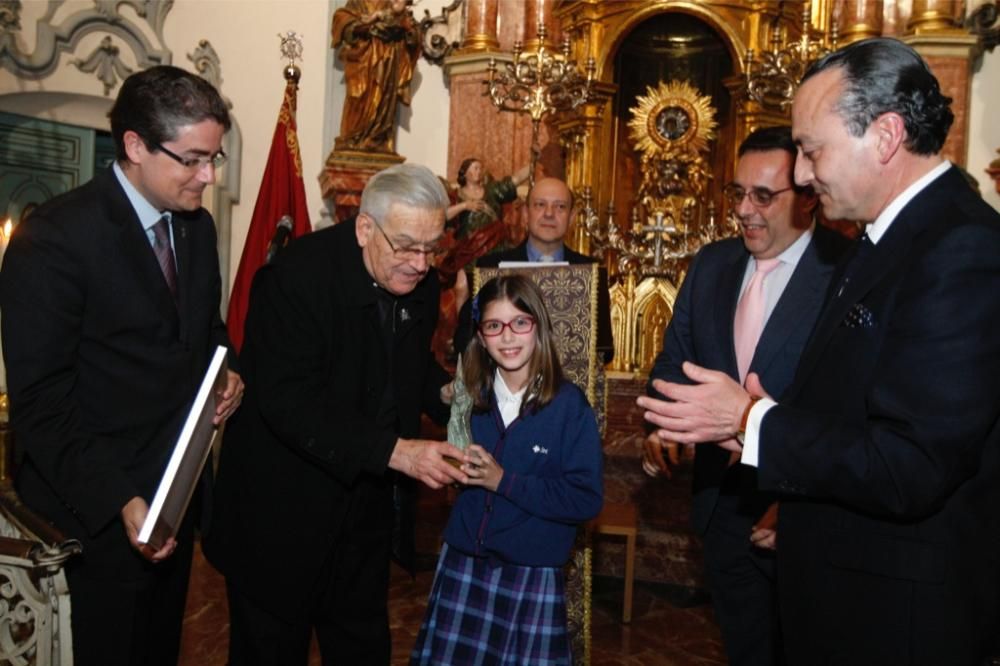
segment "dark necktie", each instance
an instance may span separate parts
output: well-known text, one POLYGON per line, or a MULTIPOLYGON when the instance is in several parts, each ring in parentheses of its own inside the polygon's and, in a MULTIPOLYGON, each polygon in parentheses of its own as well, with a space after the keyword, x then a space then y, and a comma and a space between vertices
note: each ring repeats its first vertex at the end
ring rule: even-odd
POLYGON ((168 217, 164 216, 152 227, 154 234, 154 251, 167 285, 175 299, 177 291, 177 275, 174 255, 170 243, 169 224, 168 217))
POLYGON ((863 264, 874 248, 874 244, 866 232, 858 238, 855 252, 846 265, 843 274, 836 296, 840 297, 849 283, 856 275, 859 269, 863 264))

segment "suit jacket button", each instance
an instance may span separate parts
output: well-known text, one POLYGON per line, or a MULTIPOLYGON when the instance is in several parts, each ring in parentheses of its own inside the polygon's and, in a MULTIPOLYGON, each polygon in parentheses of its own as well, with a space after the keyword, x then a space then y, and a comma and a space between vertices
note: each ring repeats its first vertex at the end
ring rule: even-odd
POLYGON ((315 445, 315 439, 313 438, 309 438, 305 443, 306 448, 313 448, 315 445))

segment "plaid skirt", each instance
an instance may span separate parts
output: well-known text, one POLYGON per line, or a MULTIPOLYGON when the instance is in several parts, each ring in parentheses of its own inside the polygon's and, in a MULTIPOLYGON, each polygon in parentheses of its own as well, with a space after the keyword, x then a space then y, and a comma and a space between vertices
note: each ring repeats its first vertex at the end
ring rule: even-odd
POLYGON ((486 559, 467 556, 445 544, 440 557, 423 623, 411 656, 410 665, 445 666, 525 664, 540 665, 570 665, 571 661, 564 590, 564 574, 560 568, 520 566, 507 564, 497 565, 486 559))

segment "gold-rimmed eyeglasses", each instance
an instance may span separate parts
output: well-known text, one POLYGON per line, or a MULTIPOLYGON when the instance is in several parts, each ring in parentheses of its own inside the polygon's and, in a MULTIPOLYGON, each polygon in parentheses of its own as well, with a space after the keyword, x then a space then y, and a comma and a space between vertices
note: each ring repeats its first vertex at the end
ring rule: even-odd
POLYGON ((779 190, 773 191, 763 187, 754 187, 748 190, 734 183, 729 183, 723 189, 723 193, 732 208, 737 208, 742 202, 745 197, 749 197, 752 204, 757 207, 768 207, 776 196, 787 191, 794 189, 792 186, 779 190))

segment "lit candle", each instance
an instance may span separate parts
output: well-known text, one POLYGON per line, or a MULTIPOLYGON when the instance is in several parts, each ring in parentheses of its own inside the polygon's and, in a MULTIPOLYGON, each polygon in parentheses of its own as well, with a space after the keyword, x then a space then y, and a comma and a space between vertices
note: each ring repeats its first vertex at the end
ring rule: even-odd
MULTIPOLYGON (((12 220, 9 216, 6 221, 0 229, 0 266, 2 266, 3 259, 9 240, 13 226, 12 220)), ((7 389, 6 384, 6 367, 3 359, 2 344, 2 340, 0 340, 0 394, 5 394, 7 389)))

